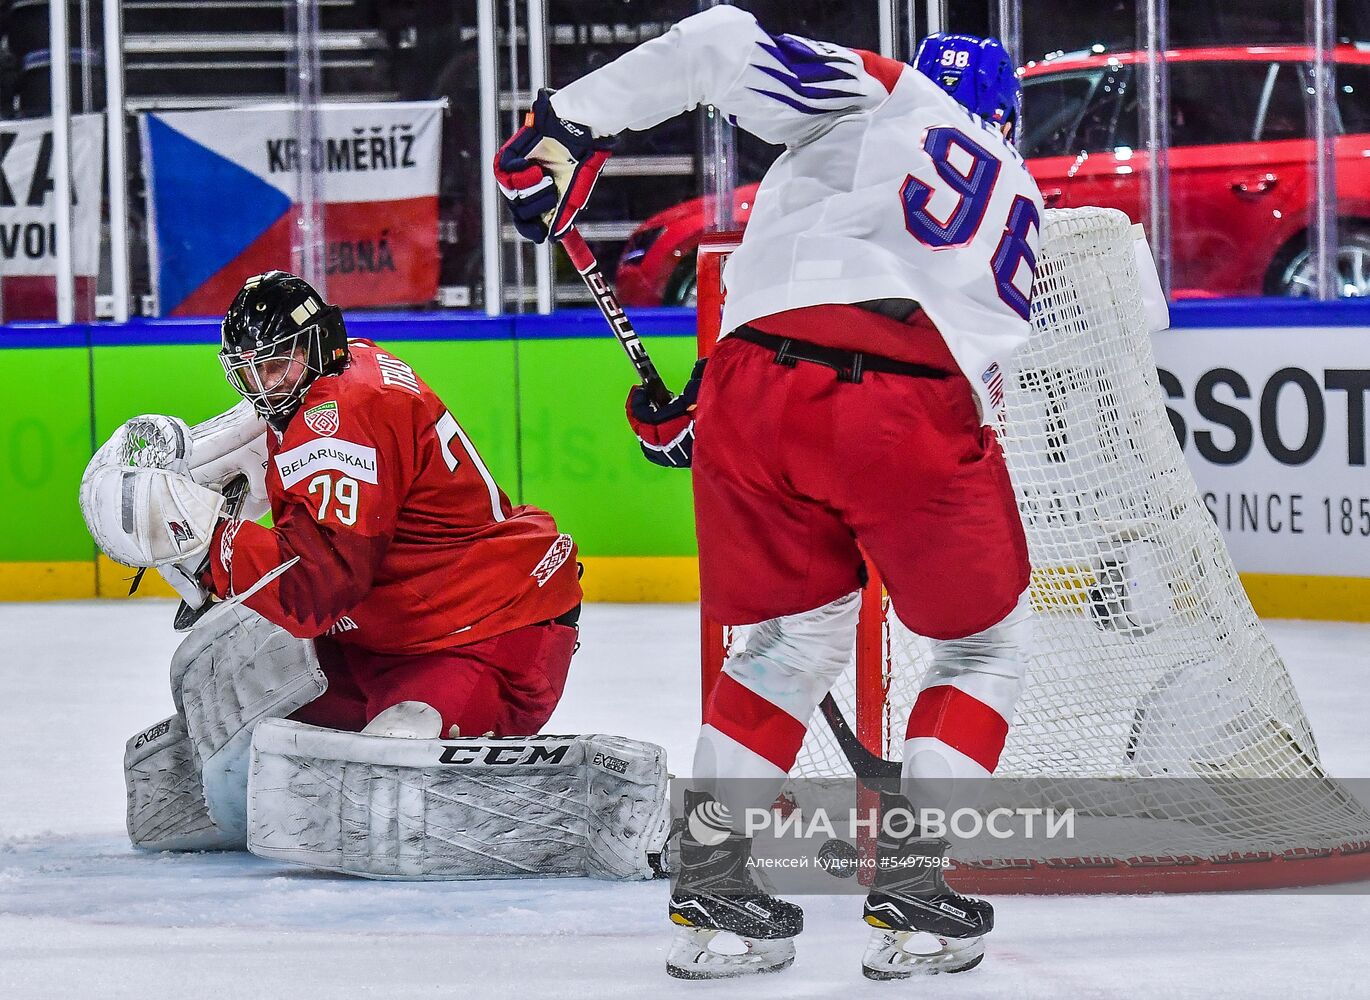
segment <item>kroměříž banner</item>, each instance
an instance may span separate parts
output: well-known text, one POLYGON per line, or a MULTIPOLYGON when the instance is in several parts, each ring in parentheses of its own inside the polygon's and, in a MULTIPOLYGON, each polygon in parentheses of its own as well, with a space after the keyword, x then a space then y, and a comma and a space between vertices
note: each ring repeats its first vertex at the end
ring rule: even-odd
MULTIPOLYGON (((150 112, 140 116, 144 168, 147 179, 151 270, 161 316, 222 315, 245 279, 272 268, 292 269, 291 238, 299 214, 293 201, 302 157, 289 104, 206 111, 150 112)), ((311 152, 324 197, 326 294, 330 301, 343 307, 426 303, 435 298, 438 278, 437 207, 443 102, 434 102, 325 104, 319 108, 320 136, 311 152)))
MULTIPOLYGON (((0 121, 0 316, 5 320, 55 318, 57 257, 55 164, 52 119, 0 121)), ((72 207, 72 238, 77 320, 92 319, 95 285, 99 264, 104 123, 102 115, 76 115, 71 118, 72 207)))

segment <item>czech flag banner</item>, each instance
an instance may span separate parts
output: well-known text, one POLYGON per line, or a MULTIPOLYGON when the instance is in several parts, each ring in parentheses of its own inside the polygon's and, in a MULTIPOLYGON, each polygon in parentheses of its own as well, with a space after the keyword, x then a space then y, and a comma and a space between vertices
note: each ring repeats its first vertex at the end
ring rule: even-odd
POLYGON ((300 213, 294 201, 301 169, 317 169, 322 193, 328 301, 344 307, 430 303, 436 297, 438 277, 437 206, 443 101, 320 105, 318 138, 308 154, 299 149, 292 106, 276 105, 206 111, 144 113, 139 119, 147 189, 150 266, 160 316, 222 315, 246 278, 271 269, 292 269, 292 239, 300 213))

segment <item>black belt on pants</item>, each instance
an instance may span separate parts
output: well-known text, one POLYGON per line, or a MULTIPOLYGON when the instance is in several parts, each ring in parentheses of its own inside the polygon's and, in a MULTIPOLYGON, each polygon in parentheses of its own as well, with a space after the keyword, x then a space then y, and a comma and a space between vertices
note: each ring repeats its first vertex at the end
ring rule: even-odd
POLYGON ((869 371, 940 380, 949 377, 950 373, 930 366, 896 360, 879 355, 856 351, 826 347, 799 340, 771 335, 744 325, 729 335, 775 352, 774 363, 793 368, 800 361, 819 364, 835 370, 839 381, 860 383, 865 372, 869 371))
POLYGON ((535 623, 534 626, 543 626, 552 624, 556 624, 574 628, 578 628, 578 621, 581 613, 582 607, 581 603, 577 603, 573 608, 554 618, 535 623))

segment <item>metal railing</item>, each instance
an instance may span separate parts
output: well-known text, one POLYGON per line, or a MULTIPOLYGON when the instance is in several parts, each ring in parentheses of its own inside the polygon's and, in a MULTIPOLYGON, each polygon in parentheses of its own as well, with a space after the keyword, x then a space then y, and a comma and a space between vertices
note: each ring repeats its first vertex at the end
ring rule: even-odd
MULTIPOLYGON (((296 82, 309 85, 299 95, 304 102, 318 102, 319 52, 350 53, 385 47, 384 32, 370 30, 318 31, 318 8, 345 5, 342 0, 276 0, 260 7, 296 9, 296 22, 309 30, 279 33, 244 33, 236 37, 198 33, 174 37, 150 32, 123 36, 122 11, 174 7, 169 3, 102 1, 112 314, 118 322, 128 318, 131 308, 125 115, 130 108, 206 107, 215 103, 253 103, 254 97, 178 98, 175 95, 129 99, 125 91, 125 53, 154 54, 164 52, 281 52, 291 61, 296 82), (313 60, 289 59, 304 44, 313 60)), ((508 17, 521 13, 526 31, 500 23, 496 0, 476 0, 479 87, 479 154, 484 165, 493 160, 507 124, 504 112, 515 113, 548 79, 547 0, 519 0, 507 4, 508 17), (508 46, 511 77, 500 87, 499 44, 508 46), (520 64, 515 46, 526 46, 526 59, 520 64), (520 65, 527 65, 527 80, 518 79, 520 65)), ((1307 43, 1312 52, 1306 100, 1313 159, 1308 163, 1316 197, 1307 239, 1318 263, 1315 296, 1335 299, 1339 295, 1336 136, 1335 4, 1332 0, 1304 0, 1307 43)), ((1138 67, 1144 110, 1141 116, 1141 143, 1152 154, 1144 183, 1143 213, 1163 276, 1168 276, 1171 246, 1168 58, 1171 0, 1138 0, 1136 48, 1146 56, 1138 67)), ((71 26, 64 2, 48 5, 50 58, 48 60, 53 121, 57 319, 71 323, 75 312, 71 171, 71 26)), ((908 59, 919 34, 948 28, 946 0, 875 0, 880 49, 886 54, 908 59)), ((498 314, 512 291, 504 286, 505 243, 509 232, 493 177, 488 169, 481 170, 482 284, 487 313, 498 314)), ((708 118, 701 140, 708 171, 701 181, 705 193, 731 191, 736 184, 736 150, 731 127, 720 114, 708 118)), ((610 161, 606 176, 685 176, 695 171, 693 155, 627 156, 610 161)), ((988 19, 1014 53, 1021 56, 1023 0, 992 0, 988 19)), ((552 310, 554 294, 550 248, 533 251, 533 297, 539 313, 552 310)), ((640 222, 631 218, 582 226, 588 237, 625 239, 640 222)), ((318 245, 316 229, 323 224, 306 213, 301 236, 307 248, 318 245)), ((730 224, 731 198, 719 198, 718 227, 730 224)), ((89 18, 84 18, 79 50, 88 51, 89 18)), ((317 193, 306 181, 299 195, 317 204, 317 193)), ((652 37, 666 27, 654 23, 637 34, 652 37)), ((303 265, 308 272, 313 255, 305 254, 303 265)))

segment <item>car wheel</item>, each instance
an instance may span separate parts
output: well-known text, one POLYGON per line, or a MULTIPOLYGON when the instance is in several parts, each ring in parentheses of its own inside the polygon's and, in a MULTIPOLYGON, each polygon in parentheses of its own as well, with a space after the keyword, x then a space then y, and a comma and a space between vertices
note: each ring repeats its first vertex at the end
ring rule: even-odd
POLYGON ((663 304, 686 306, 692 308, 697 307, 697 271, 696 254, 691 252, 677 266, 667 284, 663 304))
MULTIPOLYGON (((1370 229, 1343 223, 1338 240, 1336 285, 1342 297, 1370 297, 1370 229)), ((1295 297, 1310 297, 1316 289, 1317 263, 1311 249, 1305 245, 1298 246, 1292 255, 1277 263, 1272 272, 1268 291, 1273 294, 1295 297)))

